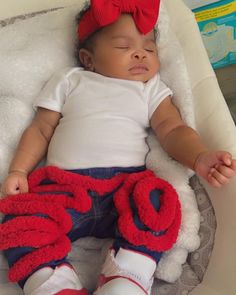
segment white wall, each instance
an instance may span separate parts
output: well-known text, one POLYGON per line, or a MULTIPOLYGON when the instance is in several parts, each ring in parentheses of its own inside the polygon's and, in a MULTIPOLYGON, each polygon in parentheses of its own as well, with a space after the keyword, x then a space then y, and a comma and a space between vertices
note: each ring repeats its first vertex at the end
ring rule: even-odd
POLYGON ((193 9, 203 6, 213 3, 220 1, 218 0, 183 0, 187 6, 188 6, 192 9, 193 9))
POLYGON ((0 19, 3 19, 18 15, 28 13, 45 9, 49 9, 54 7, 67 6, 77 3, 78 3, 78 0, 0 0, 0 19))

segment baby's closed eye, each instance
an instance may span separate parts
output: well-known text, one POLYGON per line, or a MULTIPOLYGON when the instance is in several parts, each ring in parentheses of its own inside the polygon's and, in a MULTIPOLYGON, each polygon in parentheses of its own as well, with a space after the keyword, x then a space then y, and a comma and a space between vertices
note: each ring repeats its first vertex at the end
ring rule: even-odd
POLYGON ((115 46, 116 49, 129 49, 130 47, 128 45, 124 46, 126 45, 122 45, 118 46, 115 46))
POLYGON ((146 51, 152 53, 156 50, 153 49, 145 48, 146 51))

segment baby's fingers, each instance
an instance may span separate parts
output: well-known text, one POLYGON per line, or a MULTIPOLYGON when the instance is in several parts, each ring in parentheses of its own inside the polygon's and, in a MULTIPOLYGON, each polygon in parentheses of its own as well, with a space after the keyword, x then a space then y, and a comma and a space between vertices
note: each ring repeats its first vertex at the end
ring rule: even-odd
POLYGON ((223 185, 228 183, 229 182, 229 178, 225 176, 218 171, 214 168, 212 168, 208 176, 208 180, 210 184, 216 187, 221 187, 223 185))
POLYGON ((236 171, 233 169, 232 164, 230 167, 223 165, 219 165, 215 166, 215 168, 219 173, 228 178, 232 178, 235 175, 236 171))
POLYGON ((19 189, 15 186, 13 186, 3 185, 1 188, 2 197, 5 197, 7 195, 14 195, 19 193, 18 190, 19 189))
POLYGON ((236 171, 236 159, 233 159, 231 163, 230 169, 231 168, 235 173, 236 171))
POLYGON ((19 193, 27 193, 28 191, 28 183, 26 179, 19 179, 19 186, 18 190, 19 188, 19 193))

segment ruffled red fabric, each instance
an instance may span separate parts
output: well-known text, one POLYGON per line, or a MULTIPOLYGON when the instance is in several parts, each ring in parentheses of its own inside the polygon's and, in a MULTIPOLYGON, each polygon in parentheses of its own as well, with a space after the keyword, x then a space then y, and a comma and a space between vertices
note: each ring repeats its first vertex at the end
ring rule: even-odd
POLYGON ((177 238, 181 220, 180 206, 177 195, 172 186, 165 181, 155 177, 154 173, 148 170, 142 172, 127 174, 123 173, 108 179, 95 179, 89 176, 84 176, 48 166, 38 169, 29 176, 29 193, 10 196, 0 201, 0 212, 17 216, 0 225, 0 250, 18 247, 33 247, 34 251, 20 258, 9 270, 9 280, 18 282, 31 273, 34 269, 47 262, 64 258, 71 249, 71 243, 67 236, 68 232, 72 229, 72 220, 66 209, 72 208, 83 214, 91 209, 92 201, 88 191, 96 191, 101 197, 105 194, 114 191, 114 202, 119 214, 118 227, 124 238, 134 245, 144 245, 151 250, 164 251, 170 249, 177 238), (133 214, 129 200, 133 196, 141 220, 151 231, 143 231, 138 229, 133 220, 133 214), (152 207, 149 196, 152 189, 160 189, 162 193, 161 198, 161 207, 158 212, 152 207), (47 179, 54 183, 43 185, 42 181, 47 179), (155 234, 159 231, 165 231, 160 237, 155 234), (31 216, 36 214, 44 216, 31 216))
POLYGON ((158 178, 152 173, 150 173, 151 175, 140 180, 136 179, 136 175, 131 175, 130 179, 127 180, 114 198, 115 204, 119 214, 118 223, 118 228, 124 238, 130 243, 137 246, 145 245, 148 249, 161 252, 169 250, 177 240, 179 230, 181 222, 181 208, 176 191, 174 189, 170 184, 162 179, 158 178), (144 224, 151 230, 141 230, 134 224, 133 213, 130 207, 130 191, 133 191, 133 196, 137 210, 138 208, 139 217, 143 224, 144 224), (155 210, 150 201, 150 192, 156 189, 162 191, 160 199, 161 205, 159 212, 155 210))

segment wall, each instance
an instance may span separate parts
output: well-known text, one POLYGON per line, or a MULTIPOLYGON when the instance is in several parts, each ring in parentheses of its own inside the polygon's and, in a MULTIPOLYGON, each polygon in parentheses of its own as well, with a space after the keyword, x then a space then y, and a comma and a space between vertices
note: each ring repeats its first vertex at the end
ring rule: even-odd
POLYGON ((219 84, 224 95, 227 103, 229 107, 233 118, 236 124, 236 64, 223 68, 218 69, 215 71, 218 79, 219 84))

